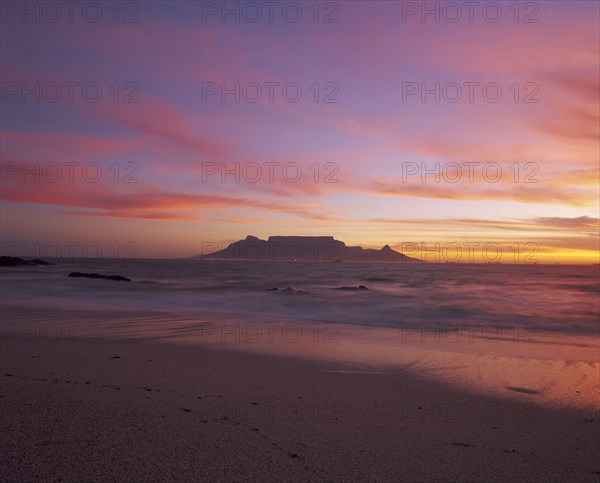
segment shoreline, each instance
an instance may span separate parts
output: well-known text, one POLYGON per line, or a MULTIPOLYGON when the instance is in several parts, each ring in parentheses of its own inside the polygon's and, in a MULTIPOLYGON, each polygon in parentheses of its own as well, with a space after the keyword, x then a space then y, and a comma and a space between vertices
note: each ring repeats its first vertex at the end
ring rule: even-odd
POLYGON ((499 481, 522 478, 532 481, 570 480, 597 481, 600 470, 597 462, 599 413, 582 409, 542 407, 521 401, 470 393, 397 367, 384 371, 362 370, 339 362, 235 351, 215 347, 143 342, 133 344, 104 341, 63 340, 26 342, 4 336, 1 349, 2 359, 1 389, 3 438, 0 444, 4 457, 0 467, 3 481, 39 479, 49 480, 168 479, 313 481, 421 481, 476 480, 499 481))
POLYGON ((0 442, 2 481, 45 480, 91 481, 124 480, 297 481, 459 481, 471 480, 597 481, 600 470, 598 363, 592 360, 597 341, 562 338, 528 343, 520 340, 423 342, 420 333, 339 324, 332 339, 331 325, 315 339, 314 327, 298 321, 277 321, 280 327, 301 327, 305 336, 294 342, 278 337, 232 341, 243 333, 232 329, 237 323, 256 328, 257 318, 220 314, 188 315, 138 311, 31 308, 3 303, 0 351, 0 422, 4 436, 0 442), (223 323, 225 340, 216 328, 223 323))
POLYGON ((53 343, 57 340, 65 340, 71 343, 90 341, 120 345, 153 344, 159 343, 178 347, 204 347, 225 352, 286 357, 304 361, 336 364, 345 369, 374 371, 407 370, 420 377, 478 394, 515 400, 536 405, 600 411, 600 342, 597 337, 570 335, 559 333, 511 330, 503 334, 487 330, 477 331, 472 327, 460 328, 443 333, 426 331, 419 327, 408 326, 402 329, 294 320, 278 320, 238 314, 206 313, 198 314, 133 310, 91 310, 52 308, 32 308, 2 303, 0 307, 2 318, 0 336, 26 342, 53 343))

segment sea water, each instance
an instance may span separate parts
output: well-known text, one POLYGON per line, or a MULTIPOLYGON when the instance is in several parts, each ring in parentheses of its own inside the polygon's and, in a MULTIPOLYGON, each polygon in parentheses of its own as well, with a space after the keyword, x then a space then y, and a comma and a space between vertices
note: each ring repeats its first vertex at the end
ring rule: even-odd
POLYGON ((192 317, 207 314, 242 314, 256 318, 293 320, 381 327, 412 328, 434 330, 445 327, 486 327, 512 334, 519 330, 530 333, 541 330, 574 335, 598 335, 600 315, 600 267, 591 265, 491 264, 448 264, 312 263, 209 261, 195 259, 159 260, 127 259, 70 260, 58 259, 48 266, 0 268, 0 287, 2 304, 63 309, 163 311, 192 317), (75 271, 127 276, 132 282, 67 277, 75 271), (367 290, 352 290, 362 284, 367 290), (293 291, 281 291, 289 286, 293 291))

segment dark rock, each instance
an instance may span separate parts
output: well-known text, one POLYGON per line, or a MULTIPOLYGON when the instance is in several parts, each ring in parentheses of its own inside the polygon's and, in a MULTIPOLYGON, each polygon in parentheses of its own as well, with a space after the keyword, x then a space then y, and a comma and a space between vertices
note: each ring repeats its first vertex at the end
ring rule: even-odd
POLYGON ((25 260, 21 258, 17 257, 1 256, 0 259, 0 266, 25 266, 30 264, 25 260))
POLYGON ((278 291, 279 294, 294 295, 298 295, 307 294, 308 292, 301 290, 294 290, 293 288, 289 287, 286 288, 278 291))
POLYGON ((47 265, 51 265, 51 264, 43 260, 37 258, 33 260, 28 261, 18 257, 4 256, 0 256, 0 266, 10 267, 19 266, 30 266, 47 265))
POLYGON ((113 275, 111 276, 105 276, 104 278, 108 279, 106 280, 124 281, 130 282, 131 280, 128 278, 123 276, 117 275, 113 275))
POLYGON ((77 278, 82 277, 86 278, 101 279, 119 281, 125 281, 130 282, 131 280, 126 277, 118 275, 106 275, 94 273, 71 272, 68 276, 77 278))
POLYGON ((368 290, 367 286, 361 285, 357 287, 351 286, 345 286, 333 288, 335 290, 345 290, 349 291, 360 290, 368 290))

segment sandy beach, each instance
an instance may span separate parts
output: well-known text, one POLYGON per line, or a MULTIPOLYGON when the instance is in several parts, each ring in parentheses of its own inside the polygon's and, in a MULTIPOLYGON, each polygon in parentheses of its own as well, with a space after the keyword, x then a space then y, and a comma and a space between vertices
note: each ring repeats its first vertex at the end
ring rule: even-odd
MULTIPOLYGON (((591 361, 552 361, 539 359, 491 356, 484 365, 476 350, 444 351, 396 345, 397 361, 385 356, 369 360, 361 359, 357 345, 342 331, 336 344, 317 344, 313 339, 303 345, 274 340, 267 344, 191 343, 147 337, 141 328, 136 337, 84 338, 76 335, 56 337, 15 331, 10 321, 23 320, 28 309, 4 306, 0 374, 2 481, 46 480, 85 481, 127 480, 276 481, 599 481, 598 364, 591 361), (443 364, 447 374, 461 374, 462 385, 448 377, 431 377, 443 364), (476 372, 483 372, 488 385, 477 387, 476 372), (537 385, 526 375, 534 371, 537 385), (430 361, 429 371, 423 370, 425 360, 430 361)), ((49 312, 31 310, 30 320, 51 320, 49 312)), ((377 340, 375 333, 366 353, 372 354, 377 340)), ((68 321, 68 313, 59 313, 55 320, 68 321)), ((146 318, 138 316, 139 329, 146 318)))

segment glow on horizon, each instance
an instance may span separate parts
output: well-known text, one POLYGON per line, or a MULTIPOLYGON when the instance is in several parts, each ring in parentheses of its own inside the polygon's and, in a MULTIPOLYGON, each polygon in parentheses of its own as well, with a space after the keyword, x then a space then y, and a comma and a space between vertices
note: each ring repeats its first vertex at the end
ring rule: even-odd
POLYGON ((2 165, 2 243, 97 243, 103 247, 134 242, 139 246, 138 258, 190 256, 201 252, 203 243, 227 243, 252 235, 332 235, 348 244, 380 249, 385 243, 399 250, 407 242, 427 243, 537 244, 539 263, 599 263, 599 90, 599 5, 594 2, 555 2, 540 5, 539 22, 528 24, 509 21, 464 23, 400 22, 400 2, 340 2, 339 23, 201 23, 198 4, 178 3, 175 9, 158 2, 143 3, 137 24, 3 22, 1 38, 4 83, 96 82, 104 88, 100 102, 22 102, 18 95, 2 99, 0 150, 2 165), (500 102, 420 102, 413 97, 403 103, 401 83, 497 83, 504 88, 500 102), (202 83, 270 83, 298 82, 303 88, 303 98, 294 104, 277 95, 274 102, 220 102, 216 96, 203 103, 202 83), (442 167, 475 163, 502 167, 502 178, 491 182, 477 167, 474 180, 436 181, 431 171, 438 164, 442 167), (58 182, 34 181, 30 173, 24 181, 10 170, 19 163, 64 166, 58 182), (242 176, 239 183, 206 171, 220 165, 258 163, 264 171, 257 183, 242 176), (302 177, 292 183, 276 168, 274 182, 267 179, 265 163, 279 167, 292 163, 302 168, 302 177), (137 103, 113 102, 115 81, 122 97, 128 82, 138 85, 137 103), (80 167, 92 162, 103 169, 99 182, 88 182, 80 167), (338 103, 324 103, 330 84, 338 103), (521 102, 534 86, 536 103, 521 102), (426 180, 406 170, 429 169, 426 180), (70 182, 64 163, 77 163, 70 182), (318 82, 319 102, 314 102, 314 83, 318 82))

